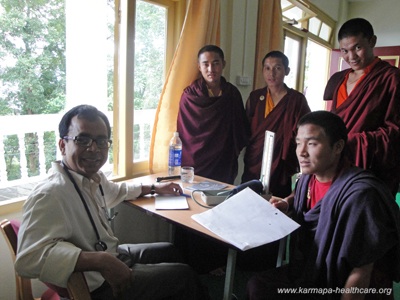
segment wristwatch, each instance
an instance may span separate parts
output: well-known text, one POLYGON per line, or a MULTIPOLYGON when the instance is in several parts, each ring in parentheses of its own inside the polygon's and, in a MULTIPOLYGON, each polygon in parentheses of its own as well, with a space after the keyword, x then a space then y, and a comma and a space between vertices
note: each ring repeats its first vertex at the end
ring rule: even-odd
POLYGON ((151 185, 150 194, 153 195, 156 193, 155 189, 155 185, 153 184, 151 185))

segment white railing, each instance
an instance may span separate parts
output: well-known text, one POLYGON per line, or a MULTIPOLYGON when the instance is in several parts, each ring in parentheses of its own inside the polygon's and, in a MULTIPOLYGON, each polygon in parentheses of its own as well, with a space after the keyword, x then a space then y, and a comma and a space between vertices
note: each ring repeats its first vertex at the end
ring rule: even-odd
MULTIPOLYGON (((0 188, 24 184, 24 183, 37 181, 46 176, 44 137, 45 132, 55 132, 55 138, 54 143, 56 151, 56 159, 60 159, 61 155, 58 148, 58 126, 63 114, 48 114, 44 115, 32 115, 10 116, 0 116, 0 188), (19 148, 17 151, 19 158, 20 179, 8 180, 7 169, 5 155, 4 141, 7 136, 17 135, 19 148), (25 142, 25 135, 28 133, 36 133, 38 140, 38 148, 39 152, 38 156, 39 164, 38 169, 40 175, 34 176, 28 176, 28 164, 25 151, 26 147, 25 142)), ((135 111, 134 115, 135 125, 139 125, 139 140, 134 140, 140 144, 139 151, 139 159, 144 160, 148 159, 148 149, 144 148, 145 142, 145 127, 150 128, 150 133, 152 132, 155 109, 150 110, 145 110, 135 111)), ((113 123, 113 113, 108 111, 107 116, 112 126, 113 123)))

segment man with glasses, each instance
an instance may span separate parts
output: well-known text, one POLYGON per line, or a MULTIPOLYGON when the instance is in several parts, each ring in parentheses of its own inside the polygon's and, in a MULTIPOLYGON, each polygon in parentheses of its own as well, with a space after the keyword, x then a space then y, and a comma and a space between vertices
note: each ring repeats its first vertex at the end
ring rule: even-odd
POLYGON ((68 279, 74 271, 84 272, 93 299, 110 299, 117 296, 121 299, 205 299, 197 275, 190 267, 184 264, 177 250, 169 243, 137 244, 120 245, 108 222, 114 218, 108 214, 108 208, 112 208, 126 199, 132 199, 148 194, 179 194, 183 191, 177 183, 170 183, 149 186, 110 182, 100 170, 108 158, 108 151, 111 144, 111 128, 107 117, 93 106, 81 105, 73 108, 64 115, 59 125, 60 140, 59 146, 63 159, 52 164, 49 177, 34 188, 24 206, 23 219, 19 234, 16 270, 23 277, 38 278, 42 281, 61 287, 66 287, 68 279))

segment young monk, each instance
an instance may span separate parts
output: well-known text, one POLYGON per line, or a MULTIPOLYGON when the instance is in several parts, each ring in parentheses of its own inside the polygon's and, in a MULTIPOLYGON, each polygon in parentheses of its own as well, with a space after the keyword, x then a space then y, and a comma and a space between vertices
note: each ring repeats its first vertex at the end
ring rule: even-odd
POLYGON ((295 188, 295 196, 282 199, 272 197, 270 202, 280 210, 291 213, 294 220, 302 226, 291 234, 289 264, 257 275, 250 279, 247 288, 249 300, 272 299, 365 299, 393 299, 392 283, 400 280, 400 216, 399 209, 387 186, 369 171, 351 165, 346 156, 347 130, 341 118, 329 111, 316 111, 306 115, 299 121, 296 139, 296 152, 302 171, 302 175, 295 188), (286 292, 282 292, 281 288, 290 288, 286 292))
POLYGON ((349 131, 349 147, 352 161, 358 166, 372 171, 388 185, 394 196, 398 192, 400 176, 400 70, 375 56, 373 50, 377 41, 372 25, 366 20, 361 18, 355 18, 344 23, 338 33, 338 38, 342 57, 350 65, 349 69, 335 73, 328 82, 324 96, 324 100, 333 100, 331 111, 339 115, 344 121, 349 131))
POLYGON ((303 94, 286 86, 283 79, 290 73, 289 61, 285 54, 279 51, 270 51, 264 58, 262 62, 263 74, 266 86, 263 88, 252 91, 246 104, 246 113, 250 123, 251 129, 251 134, 244 158, 244 172, 242 178, 242 182, 246 182, 254 179, 260 179, 265 135, 265 131, 268 130, 275 133, 274 146, 274 151, 271 169, 270 186, 270 191, 274 196, 284 197, 288 196, 292 190, 291 176, 298 172, 299 170, 295 152, 295 140, 296 124, 301 117, 310 111, 306 98, 303 94))
POLYGON ((202 176, 227 183, 233 184, 238 172, 238 157, 242 149, 246 146, 248 138, 248 127, 241 95, 238 89, 223 77, 222 73, 225 66, 224 53, 220 48, 214 45, 206 45, 198 51, 198 68, 202 76, 185 89, 181 97, 177 126, 182 142, 182 165, 193 166, 196 174, 202 176))

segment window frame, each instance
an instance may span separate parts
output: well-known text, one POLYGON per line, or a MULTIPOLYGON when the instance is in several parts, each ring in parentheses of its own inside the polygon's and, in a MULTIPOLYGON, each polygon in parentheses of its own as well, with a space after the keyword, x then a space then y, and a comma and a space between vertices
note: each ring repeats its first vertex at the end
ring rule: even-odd
MULTIPOLYGON (((113 103, 114 108, 112 117, 113 127, 113 146, 112 146, 114 158, 113 169, 115 175, 111 179, 115 181, 125 180, 150 173, 149 172, 149 161, 133 163, 133 130, 134 126, 133 111, 133 89, 131 88, 133 83, 134 46, 134 40, 136 1, 126 0, 114 0, 115 10, 114 43, 114 78, 113 103)), ((167 39, 165 64, 165 70, 168 70, 173 58, 174 53, 184 21, 186 10, 186 0, 154 0, 150 1, 144 0, 145 1, 163 6, 168 8, 167 23, 167 39)), ((0 206, 2 211, 1 216, 9 216, 22 210, 22 206, 27 197, 23 196, 1 201, 0 206)))
POLYGON ((301 29, 291 25, 290 22, 285 22, 286 19, 283 15, 283 23, 284 37, 289 36, 294 39, 300 40, 300 46, 298 55, 300 64, 298 67, 299 72, 299 76, 297 84, 297 90, 301 92, 304 90, 304 82, 305 74, 307 49, 308 41, 310 40, 331 50, 334 48, 334 33, 336 29, 336 21, 335 21, 321 10, 307 0, 286 0, 292 4, 291 8, 295 6, 303 10, 306 17, 300 20, 301 29), (329 41, 327 41, 312 33, 308 29, 309 19, 316 16, 321 22, 326 24, 332 29, 329 41))
MULTIPOLYGON (((149 174, 149 160, 145 161, 135 162, 133 156, 134 130, 134 92, 132 86, 134 79, 134 50, 136 1, 122 0, 115 0, 115 17, 116 21, 114 30, 115 46, 114 69, 114 80, 113 141, 113 148, 114 162, 113 171, 114 175, 112 179, 116 181, 128 179, 149 174)), ((186 7, 186 0, 151 0, 153 1, 142 0, 150 3, 163 6, 167 9, 167 29, 165 70, 168 70, 173 58, 175 48, 178 42, 184 20, 186 7)))

